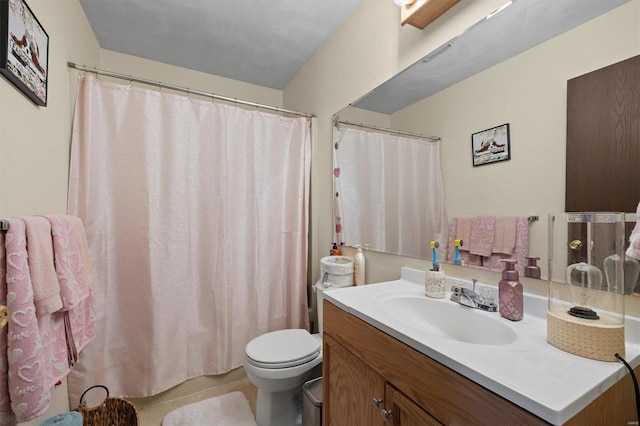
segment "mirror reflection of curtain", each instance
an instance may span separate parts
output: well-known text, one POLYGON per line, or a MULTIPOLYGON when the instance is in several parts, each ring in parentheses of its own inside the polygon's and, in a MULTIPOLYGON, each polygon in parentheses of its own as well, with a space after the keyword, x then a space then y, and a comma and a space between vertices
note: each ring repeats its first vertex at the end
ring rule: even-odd
POLYGON ((429 240, 436 240, 446 245, 448 229, 440 155, 440 143, 402 136, 348 127, 339 127, 334 133, 334 173, 336 242, 344 242, 349 245, 368 244, 369 249, 431 259, 429 240))

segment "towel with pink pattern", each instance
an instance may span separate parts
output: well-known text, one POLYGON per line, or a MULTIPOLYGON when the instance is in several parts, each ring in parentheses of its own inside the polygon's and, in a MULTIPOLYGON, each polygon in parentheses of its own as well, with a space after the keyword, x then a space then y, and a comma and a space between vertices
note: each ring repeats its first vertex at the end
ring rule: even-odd
POLYGON ((22 219, 12 218, 9 222, 9 228, 5 236, 6 258, 7 307, 10 313, 7 331, 8 384, 11 408, 18 422, 29 421, 43 414, 50 405, 50 385, 46 378, 45 357, 41 335, 38 325, 28 262, 26 226, 22 219))
POLYGON ((91 291, 93 284, 93 278, 86 237, 83 224, 79 217, 64 215, 52 215, 47 217, 51 224, 55 265, 60 289, 60 296, 62 300, 62 310, 65 314, 65 323, 70 364, 76 363, 79 353, 95 336, 96 328, 93 297, 91 291))
POLYGON ((31 217, 9 219, 9 229, 0 239, 0 295, 6 295, 6 300, 0 300, 7 305, 10 313, 8 324, 0 333, 0 366, 2 377, 0 381, 0 426, 11 425, 32 420, 43 414, 50 405, 50 389, 69 372, 78 352, 95 337, 95 317, 93 309, 92 278, 84 229, 79 218, 68 216, 55 216, 50 219, 31 217))
POLYGON ((469 247, 470 254, 472 254, 486 257, 491 256, 494 240, 495 216, 478 216, 472 219, 469 247))
MULTIPOLYGON (((0 332, 0 425, 11 425, 15 424, 15 417, 11 408, 11 404, 9 394, 7 350, 8 345, 7 336, 8 327, 4 327, 0 332)), ((6 262, 5 237, 3 232, 0 232, 0 304, 5 305, 7 304, 6 296, 7 292, 6 275, 6 262)))
MULTIPOLYGON (((514 244, 511 255, 506 254, 496 251, 495 243, 499 240, 505 241, 512 236, 506 236, 501 237, 496 228, 500 222, 497 216, 494 228, 494 246, 489 257, 471 254, 469 251, 464 251, 460 250, 460 256, 464 265, 475 266, 480 266, 495 270, 499 270, 503 268, 499 260, 503 259, 514 258, 519 261, 515 268, 520 274, 524 274, 524 267, 527 263, 526 258, 528 254, 529 236, 529 225, 527 217, 522 216, 513 218, 515 238, 512 242, 501 244, 506 247, 510 244, 514 244)), ((453 261, 455 254, 454 240, 460 236, 460 221, 461 217, 454 217, 450 223, 449 229, 448 252, 448 260, 453 261)), ((465 245, 469 244, 464 240, 465 245)), ((476 218, 471 218, 470 222, 476 218)), ((509 223, 513 221, 509 219, 509 223)))

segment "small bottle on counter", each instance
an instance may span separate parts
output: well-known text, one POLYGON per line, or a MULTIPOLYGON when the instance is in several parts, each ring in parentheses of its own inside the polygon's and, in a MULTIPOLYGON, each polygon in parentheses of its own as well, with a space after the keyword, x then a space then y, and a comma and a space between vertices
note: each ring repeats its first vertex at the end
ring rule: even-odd
POLYGON ((342 253, 341 249, 337 246, 337 243, 333 243, 333 245, 331 249, 330 250, 330 255, 334 256, 338 256, 342 254, 342 253))
POLYGON ((365 258, 361 246, 358 245, 357 247, 354 264, 354 285, 358 286, 359 285, 365 285, 365 258))
POLYGON ((524 270, 525 277, 535 278, 539 279, 541 276, 541 272, 540 268, 537 264, 537 260, 541 258, 533 256, 526 256, 527 261, 528 263, 524 270))
POLYGON ((505 263, 505 268, 502 272, 502 278, 499 282, 498 290, 499 294, 499 311, 501 316, 512 321, 517 321, 522 320, 524 311, 523 300, 523 286, 519 281, 519 274, 515 269, 516 259, 503 259, 499 261, 505 263))

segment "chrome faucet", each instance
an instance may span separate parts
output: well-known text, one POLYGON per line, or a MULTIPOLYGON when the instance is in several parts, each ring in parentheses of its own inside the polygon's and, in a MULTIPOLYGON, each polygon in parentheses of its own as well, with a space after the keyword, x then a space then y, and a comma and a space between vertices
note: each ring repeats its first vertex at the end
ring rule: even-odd
POLYGON ((452 286, 451 289, 452 293, 450 299, 451 300, 465 306, 479 309, 490 312, 497 312, 497 304, 493 302, 485 300, 485 299, 474 291, 476 280, 473 281, 474 290, 457 286, 452 286))

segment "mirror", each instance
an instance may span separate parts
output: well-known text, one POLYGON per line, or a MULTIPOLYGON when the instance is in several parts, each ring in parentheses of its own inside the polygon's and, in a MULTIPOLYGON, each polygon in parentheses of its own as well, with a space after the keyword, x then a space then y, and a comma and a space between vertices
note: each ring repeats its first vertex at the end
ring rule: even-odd
MULTIPOLYGON (((375 133, 387 129, 421 135, 434 135, 441 138, 441 156, 448 221, 457 216, 495 215, 499 216, 540 217, 540 221, 529 223, 529 255, 546 259, 547 212, 564 211, 564 187, 566 123, 566 84, 567 80, 638 54, 637 28, 638 18, 624 18, 637 12, 626 0, 514 0, 509 6, 485 18, 336 114, 335 119, 354 127, 368 128, 375 133), (511 160, 473 167, 471 135, 504 124, 510 125, 511 160)), ((431 259, 431 250, 412 253, 389 253, 431 259)), ((348 245, 364 244, 368 241, 350 241, 346 228, 344 243, 348 245)), ((424 247, 430 243, 422 237, 415 245, 424 247)), ((446 256, 439 253, 440 261, 452 261, 446 256)), ((385 251, 370 245, 370 250, 385 251)))

